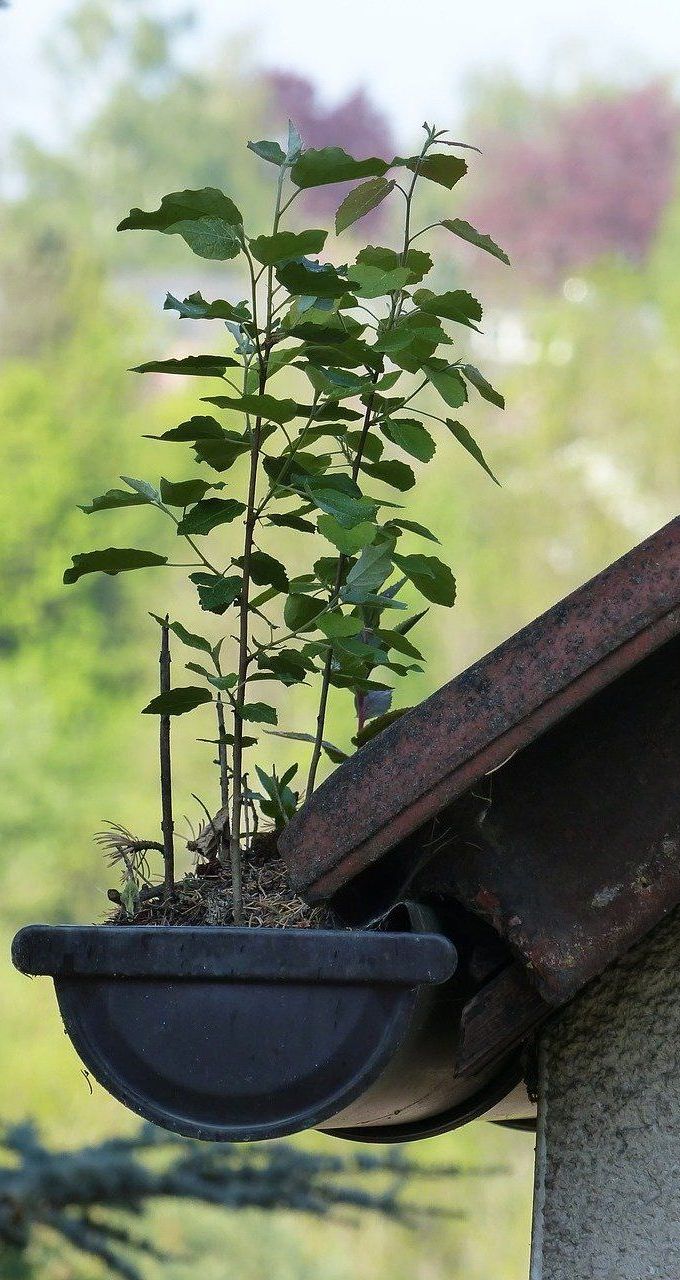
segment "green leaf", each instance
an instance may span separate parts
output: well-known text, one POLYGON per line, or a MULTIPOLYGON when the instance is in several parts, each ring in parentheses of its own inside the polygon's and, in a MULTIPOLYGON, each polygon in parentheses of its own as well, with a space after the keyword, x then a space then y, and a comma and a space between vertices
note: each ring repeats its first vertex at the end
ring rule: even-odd
POLYGON ((426 608, 420 611, 406 619, 397 625, 396 629, 401 635, 405 635, 417 625, 428 613, 430 609, 426 608))
POLYGON ((249 722, 277 725, 278 721, 277 713, 274 708, 266 704, 259 702, 253 702, 238 707, 242 720, 249 722))
POLYGON ((240 250, 240 239, 243 233, 242 216, 230 198, 215 188, 198 189, 172 193, 163 197, 159 209, 151 212, 135 209, 118 225, 118 230, 137 229, 153 229, 168 234, 179 234, 197 255, 216 260, 226 260, 237 256, 240 250))
POLYGON ((361 394, 372 386, 369 376, 360 377, 345 369, 326 368, 307 365, 305 371, 316 392, 331 398, 342 399, 361 394))
POLYGON ((423 656, 418 649, 397 630, 390 630, 376 629, 375 634, 382 642, 387 649, 395 649, 399 652, 405 655, 419 660, 423 660, 423 656))
POLYGON ((276 597, 280 593, 276 588, 269 587, 256 595, 250 602, 250 607, 254 610, 260 609, 265 604, 276 597))
POLYGON ((286 160, 291 163, 298 158, 302 151, 303 147, 302 139, 299 130, 293 121, 289 118, 288 125, 286 160))
POLYGON ((91 514, 98 511, 148 504, 148 499, 141 494, 117 489, 110 489, 105 493, 92 499, 89 505, 80 505, 80 510, 87 514, 91 514))
POLYGON ((355 455, 361 448, 363 458, 369 461, 375 462, 379 461, 384 451, 384 445, 381 439, 376 435, 369 434, 365 436, 363 431, 346 431, 343 436, 346 443, 355 455))
POLYGON ((493 240, 490 236, 481 233, 463 219, 448 219, 439 224, 462 239, 484 250, 509 266, 511 261, 506 254, 493 240))
POLYGON ((186 535, 207 535, 212 529, 225 523, 230 523, 246 510, 245 504, 234 499, 225 499, 212 498, 199 501, 183 518, 177 526, 177 534, 181 536, 186 535))
POLYGON ((160 495, 156 488, 146 481, 142 479, 121 475, 120 477, 126 485, 148 503, 157 504, 160 502, 160 495))
MULTIPOLYGON (((254 584, 270 586, 281 592, 287 592, 289 587, 288 577, 283 565, 273 557, 261 551, 252 551, 250 559, 250 575, 254 584)), ((242 568, 242 562, 240 558, 237 562, 242 568)))
POLYGON ((423 157, 397 158, 396 162, 413 172, 417 171, 419 175, 451 190, 467 172, 467 165, 464 159, 450 154, 436 153, 423 157))
POLYGON ((449 369, 444 360, 432 358, 423 366, 423 371, 447 405, 452 408, 458 408, 467 401, 467 391, 463 378, 456 369, 449 369))
POLYGON ((316 574, 308 572, 297 576, 290 580, 290 589, 291 593, 305 594, 314 593, 317 589, 317 585, 316 574))
POLYGON ((72 555, 72 566, 65 571, 63 578, 65 584, 73 583, 83 576, 93 572, 100 572, 112 576, 124 571, 167 564, 167 557, 158 555, 152 552, 137 549, 109 547, 110 548, 72 555))
POLYGON ((202 437, 193 442, 197 461, 204 462, 218 472, 228 470, 240 456, 250 451, 250 441, 234 432, 222 431, 220 440, 210 437, 202 437))
POLYGON ((376 737, 392 724, 413 709, 410 707, 397 707, 389 712, 385 712, 383 716, 377 716, 366 724, 352 739, 353 744, 359 748, 371 740, 371 737, 376 737))
POLYGON ((295 418, 301 412, 301 407, 294 401, 289 399, 280 400, 268 394, 249 394, 238 397, 204 397, 205 401, 218 407, 234 409, 252 416, 284 424, 295 418))
POLYGON ((409 284, 419 283, 424 277, 433 268, 433 261, 431 255, 427 252, 410 248, 407 253, 404 265, 408 270, 410 274, 409 284))
POLYGON ((500 487, 500 483, 495 475, 487 463, 479 446, 467 428, 460 422, 451 420, 447 418, 446 424, 450 431, 469 453, 479 464, 495 483, 500 487))
POLYGON ((281 830, 295 811, 297 803, 297 794, 292 792, 287 784, 297 772, 298 766, 295 762, 279 780, 272 765, 272 775, 269 775, 257 765, 255 767, 260 783, 272 803, 264 802, 261 798, 261 808, 266 815, 273 818, 277 830, 281 830))
POLYGON ((216 188, 208 187, 200 189, 182 191, 168 194, 162 198, 159 209, 151 212, 134 209, 118 226, 117 230, 138 229, 153 229, 173 234, 178 224, 188 220, 206 217, 218 217, 235 226, 243 223, 242 216, 230 198, 216 188))
MULTIPOLYGON (((234 739, 233 734, 227 733, 220 739, 215 739, 197 738, 196 741, 218 745, 222 743, 229 746, 234 746, 234 739)), ((242 741, 242 746, 244 749, 258 744, 259 739, 251 736, 243 736, 242 741)))
POLYGON ((230 691, 238 682, 238 676, 235 672, 221 675, 215 675, 207 672, 207 679, 211 685, 221 691, 230 691))
POLYGON ((392 562, 389 551, 384 544, 365 547, 357 562, 351 567, 344 586, 341 591, 341 599, 351 603, 360 603, 369 595, 376 591, 390 575, 392 568, 392 562))
POLYGON ((325 470, 331 460, 329 455, 316 455, 299 449, 294 456, 286 452, 278 456, 264 455, 262 459, 263 468, 272 483, 272 492, 282 490, 281 496, 285 498, 289 496, 284 490, 291 488, 298 488, 305 483, 307 478, 325 470))
POLYGON ((346 528, 331 515, 323 514, 317 520, 318 531, 342 553, 351 556, 373 542, 376 536, 377 528, 372 522, 363 521, 350 528, 346 528))
POLYGON ((374 267, 388 273, 402 265, 401 255, 391 248, 369 245, 360 250, 356 258, 356 265, 374 267))
POLYGON ((402 371, 399 369, 383 375, 376 384, 376 390, 381 392, 389 390, 393 388, 402 376, 402 371))
POLYGON ((305 595, 294 594, 287 597, 284 607, 284 620, 289 630, 296 632, 313 629, 315 620, 320 612, 325 608, 324 602, 305 595))
POLYGON ((219 487, 199 478, 190 479, 183 481, 173 482, 161 477, 160 484, 160 495, 164 504, 170 506, 184 507, 201 499, 210 488, 219 487))
POLYGON ((124 873, 124 880, 120 891, 121 901, 127 916, 130 917, 135 914, 139 905, 139 887, 133 873, 127 870, 124 873))
POLYGON ((164 305, 164 310, 176 310, 181 318, 202 319, 219 319, 240 324, 250 319, 250 315, 247 303, 243 302, 232 304, 223 300, 208 302, 203 298, 200 292, 196 292, 182 301, 167 293, 164 305))
POLYGON ((415 476, 410 466, 398 460, 382 460, 376 463, 368 462, 361 462, 361 469, 372 477, 402 492, 409 491, 416 483, 415 476))
POLYGON ((336 270, 330 264, 320 265, 306 262, 291 261, 279 267, 276 272, 277 278, 291 295, 335 300, 346 294, 348 289, 348 282, 339 276, 336 270))
POLYGON ((324 322, 307 320, 303 323, 297 323, 288 330, 291 337, 301 338, 308 344, 333 344, 337 346, 357 337, 366 327, 362 325, 355 325, 348 316, 337 314, 334 323, 330 323, 333 317, 329 317, 328 313, 324 313, 324 322))
POLYGON ((169 359, 147 362, 139 366, 134 367, 129 371, 141 373, 171 374, 185 376, 222 377, 227 367, 240 367, 239 362, 229 356, 215 355, 197 355, 176 359, 169 359))
POLYGON ((401 290, 409 281, 410 274, 408 268, 399 266, 390 271, 384 271, 381 267, 359 264, 349 268, 349 283, 353 291, 357 296, 369 299, 386 295, 401 290))
MULTIPOLYGON (((340 558, 336 556, 322 556, 314 562, 314 575, 312 575, 312 582, 318 582, 324 585, 329 589, 334 588, 335 581, 340 563, 340 558)), ((344 579, 350 566, 345 564, 342 578, 344 579)))
POLYGON ((372 520, 375 516, 377 505, 374 501, 360 496, 356 497, 352 494, 335 487, 307 484, 306 491, 318 508, 327 514, 333 516, 343 528, 351 529, 361 523, 372 520))
POLYGON ((388 530, 392 525, 402 530, 412 532, 436 543, 440 541, 431 531, 421 524, 417 522, 397 518, 389 520, 385 527, 388 530))
POLYGON ((286 162, 286 155, 278 142, 265 140, 254 142, 249 140, 246 147, 260 158, 281 168, 286 162))
POLYGON ((314 663, 296 650, 285 649, 268 655, 264 650, 259 652, 257 658, 257 665, 262 671, 263 679, 269 676, 280 681, 287 687, 304 681, 309 671, 315 671, 314 663))
POLYGON ((374 177, 354 188, 347 196, 338 209, 335 218, 336 235, 340 233, 381 204, 394 188, 395 182, 382 176, 374 177))
POLYGON ((408 372, 419 372, 425 362, 432 357, 438 345, 452 342, 437 318, 414 310, 402 317, 390 331, 380 334, 376 342, 376 349, 389 355, 392 361, 408 372))
POLYGON ((305 356, 308 361, 320 367, 330 366, 337 370, 372 368, 380 371, 384 363, 380 354, 375 352, 374 348, 361 340, 350 336, 338 336, 326 344, 315 342, 304 344, 299 353, 305 356))
POLYGON ((412 456, 423 462, 429 461, 434 455, 436 447, 432 437, 422 423, 413 419, 400 419, 394 418, 382 423, 382 430, 396 445, 412 456))
POLYGON ((316 360, 318 364, 332 366, 337 370, 341 368, 350 369, 373 370, 381 374, 384 366, 384 361, 381 354, 376 352, 373 346, 360 339, 352 337, 324 347, 318 345, 310 347, 307 343, 305 353, 310 360, 316 360))
POLYGON ((502 409, 505 409, 505 401, 503 396, 492 386, 475 366, 467 364, 462 366, 462 372, 467 379, 476 389, 481 396, 487 401, 502 409))
MULTIPOLYGON (((295 741, 307 742, 313 744, 316 740, 314 735, 307 733, 287 731, 270 730, 266 732, 271 735, 295 741)), ((329 742, 323 740, 321 744, 325 753, 332 762, 338 764, 349 758, 346 753, 329 742)))
POLYGON ((382 159, 375 157, 357 161, 341 148, 335 147, 305 150, 292 167, 291 174, 292 181, 299 187, 303 189, 374 176, 383 176, 390 166, 382 159))
POLYGON ((391 249, 374 246, 367 246, 358 253, 356 260, 357 265, 366 265, 376 267, 386 272, 390 272, 405 265, 409 272, 409 284, 419 283, 428 272, 432 269, 433 263, 431 256, 425 252, 411 248, 407 252, 406 260, 403 264, 401 254, 391 249))
POLYGON ((331 422, 337 419, 339 422, 349 422, 358 421, 364 416, 358 411, 334 404, 325 405, 316 408, 315 419, 316 423, 331 422))
POLYGON ((425 598, 434 602, 450 607, 454 604, 456 596, 455 580, 449 568, 436 557, 418 554, 410 555, 400 555, 394 552, 393 559, 396 564, 425 598))
POLYGON ((257 261, 266 266, 272 266, 289 259, 322 252, 328 233, 320 228, 297 233, 282 231, 270 236, 262 235, 249 241, 250 251, 257 261))
POLYGON ((268 515, 269 524, 278 527, 291 528, 301 532, 315 532, 315 525, 310 521, 303 518, 298 515, 287 515, 268 515))
POLYGON ((242 577, 234 575, 225 577, 207 573, 197 572, 189 575, 190 579, 196 586, 201 609, 220 615, 239 597, 242 587, 242 577))
POLYGON ((143 710, 143 714, 154 714, 168 716, 175 716, 189 712, 198 706, 212 701, 212 696, 209 690, 198 686, 187 686, 172 689, 155 697, 143 710))
POLYGON ((374 718, 359 731, 352 740, 359 748, 367 742, 378 735, 412 708, 411 707, 394 709, 374 718))
POLYGON ((387 397, 380 394, 375 394, 371 393, 361 396, 362 402, 366 405, 370 403, 372 410, 382 418, 387 418, 404 407, 404 398, 400 397, 387 397))
POLYGON ((387 694, 393 692, 386 688, 385 684, 377 681, 360 677, 350 673, 334 669, 330 678, 330 683, 335 687, 349 689, 355 694, 359 692, 374 692, 380 694, 387 694))
POLYGON ((339 611, 334 611, 319 618, 318 627, 328 638, 332 639, 357 635, 362 629, 363 624, 360 618, 343 614, 339 611))
MULTIPOLYGON (((171 631, 187 646, 210 654, 212 651, 212 645, 207 639, 195 633, 190 632, 180 623, 176 621, 168 624, 171 631)), ((160 625, 164 625, 164 620, 155 616, 160 625)))
POLYGON ((177 227, 185 241, 196 255, 210 260, 225 261, 237 256, 240 251, 242 242, 242 227, 235 228, 218 218, 204 218, 184 223, 181 228, 177 227))
POLYGON ((369 663, 371 667, 384 656, 380 646, 373 637, 367 642, 365 634, 345 637, 339 636, 332 641, 334 658, 346 674, 360 674, 365 668, 365 663, 369 663))
POLYGON ((194 442, 200 439, 223 439, 225 435, 224 429, 214 417, 206 415, 196 415, 177 426, 165 432, 160 436, 152 436, 148 438, 177 442, 194 442))
POLYGON ((482 305, 474 297, 464 290, 456 290, 437 295, 428 289, 420 289, 414 293, 413 300, 422 312, 459 323, 478 331, 477 326, 474 322, 482 319, 482 305))

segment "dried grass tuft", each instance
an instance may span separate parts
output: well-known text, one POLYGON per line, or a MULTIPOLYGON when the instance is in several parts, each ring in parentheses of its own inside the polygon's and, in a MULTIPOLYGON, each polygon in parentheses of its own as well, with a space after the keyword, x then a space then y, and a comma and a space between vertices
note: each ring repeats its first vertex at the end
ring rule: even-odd
MULTIPOLYGON (((127 925, 201 925, 228 926, 234 923, 229 869, 211 863, 211 874, 202 873, 200 867, 177 882, 172 897, 165 898, 159 887, 158 896, 142 897, 133 913, 129 914, 121 904, 108 923, 127 925)), ((310 905, 289 888, 285 864, 277 857, 262 863, 250 862, 243 867, 243 925, 251 927, 287 928, 329 928, 338 927, 327 907, 310 905)))

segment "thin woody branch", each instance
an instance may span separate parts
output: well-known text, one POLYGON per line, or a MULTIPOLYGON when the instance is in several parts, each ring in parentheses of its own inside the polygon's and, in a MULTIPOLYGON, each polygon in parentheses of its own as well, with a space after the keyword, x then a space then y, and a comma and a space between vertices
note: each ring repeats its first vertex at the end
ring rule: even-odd
MULTIPOLYGON (((171 751, 171 732, 169 715, 161 715, 159 732, 160 778, 162 813, 161 825, 163 836, 164 886, 166 895, 170 896, 174 889, 174 830, 172 796, 171 751)), ((168 694, 171 688, 170 667, 169 618, 166 614, 161 630, 160 673, 160 695, 168 694)))

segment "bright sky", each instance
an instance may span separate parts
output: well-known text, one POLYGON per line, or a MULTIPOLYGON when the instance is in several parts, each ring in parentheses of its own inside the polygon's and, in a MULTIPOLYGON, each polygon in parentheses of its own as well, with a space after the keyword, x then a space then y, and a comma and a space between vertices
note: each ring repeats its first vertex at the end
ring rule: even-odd
MULTIPOLYGON (((207 53, 225 36, 251 33, 260 62, 312 75, 331 100, 362 83, 369 85, 376 101, 390 112, 400 130, 416 131, 424 117, 455 123, 462 88, 470 74, 489 68, 513 69, 532 81, 554 80, 576 65, 611 74, 679 73, 680 67, 680 0, 514 0, 417 0, 263 0, 203 0, 195 6, 203 15, 203 31, 196 39, 207 53)), ((11 8, 0 10, 0 77, 4 101, 0 106, 0 129, 20 124, 50 132, 51 116, 37 58, 42 38, 55 18, 70 6, 70 0, 11 0, 11 8)), ((187 7, 178 0, 159 0, 159 10, 187 7)))

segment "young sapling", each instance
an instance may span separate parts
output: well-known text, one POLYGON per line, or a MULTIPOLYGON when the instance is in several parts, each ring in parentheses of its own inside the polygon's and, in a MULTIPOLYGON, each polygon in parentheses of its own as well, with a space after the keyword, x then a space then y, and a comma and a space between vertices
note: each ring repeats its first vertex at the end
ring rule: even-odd
MULTIPOLYGON (((241 301, 167 296, 165 307, 184 320, 212 322, 228 340, 211 353, 148 361, 134 371, 218 381, 218 392, 203 396, 195 415, 155 436, 163 449, 189 448, 201 473, 155 482, 129 477, 82 509, 88 513, 146 504, 157 510, 189 556, 119 546, 74 555, 64 581, 71 583, 92 572, 111 574, 149 567, 187 572, 203 616, 224 619, 224 634, 218 642, 176 620, 161 617, 161 692, 144 710, 160 717, 162 821, 166 898, 175 893, 169 721, 211 702, 215 712, 219 805, 210 804, 203 829, 188 842, 198 859, 197 874, 216 868, 229 884, 233 922, 244 920, 244 877, 257 854, 258 818, 279 831, 317 783, 323 758, 339 764, 347 755, 326 736, 331 690, 341 690, 354 701, 357 748, 403 710, 391 707, 395 683, 422 669, 423 656, 409 635, 431 605, 453 606, 457 589, 450 569, 432 550, 439 540, 431 529, 404 513, 405 496, 416 487, 417 471, 453 438, 498 483, 475 439, 455 415, 468 401, 469 388, 502 409, 504 399, 459 349, 459 336, 478 329, 483 307, 465 288, 431 289, 422 283, 435 267, 424 237, 441 247, 443 231, 508 263, 495 241, 455 216, 416 226, 417 194, 424 183, 439 188, 447 215, 453 191, 468 170, 461 145, 427 123, 419 154, 357 160, 338 147, 307 149, 291 123, 285 148, 277 141, 250 142, 249 149, 270 168, 275 183, 269 231, 251 235, 231 197, 214 188, 172 192, 151 212, 133 209, 118 230, 146 229, 180 237, 203 260, 243 264, 248 296, 241 301), (311 187, 355 182, 336 212, 336 245, 326 258, 327 229, 292 229, 289 218, 311 187), (401 231, 395 249, 366 244, 346 263, 345 232, 386 200, 400 204, 401 231), (306 781, 298 784, 299 758, 281 773, 263 768, 262 751, 268 733, 310 749, 306 781), (316 686, 316 711, 308 733, 278 722, 292 702, 288 691, 301 684, 316 686), (170 635, 190 652, 186 665, 193 682, 170 686, 170 635), (247 770, 246 752, 257 747, 261 760, 247 770), (413 593, 425 599, 422 610, 410 606, 413 593)), ((126 876, 134 875, 129 833, 116 829, 126 848, 126 876)))

